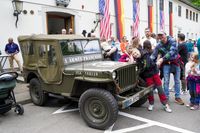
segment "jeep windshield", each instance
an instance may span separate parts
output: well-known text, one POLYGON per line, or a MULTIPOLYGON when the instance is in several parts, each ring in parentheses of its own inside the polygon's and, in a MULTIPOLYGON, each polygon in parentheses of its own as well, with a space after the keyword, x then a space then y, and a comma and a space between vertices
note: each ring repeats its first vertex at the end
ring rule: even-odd
POLYGON ((99 44, 99 40, 92 40, 86 39, 88 40, 64 40, 60 41, 60 43, 62 54, 64 58, 64 64, 79 62, 84 61, 91 60, 102 59, 101 49, 99 44))

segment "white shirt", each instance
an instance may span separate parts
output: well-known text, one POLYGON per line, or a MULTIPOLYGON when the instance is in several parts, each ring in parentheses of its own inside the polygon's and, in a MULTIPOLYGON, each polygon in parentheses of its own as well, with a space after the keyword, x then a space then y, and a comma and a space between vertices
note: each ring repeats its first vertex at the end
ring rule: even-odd
POLYGON ((151 37, 147 38, 146 35, 141 41, 142 48, 143 46, 144 41, 149 40, 151 42, 152 48, 153 49, 157 46, 157 42, 156 39, 155 39, 151 37))
POLYGON ((111 45, 107 42, 103 42, 102 41, 101 46, 104 51, 110 50, 111 49, 111 45))
POLYGON ((200 70, 199 66, 200 64, 197 64, 191 61, 190 61, 186 64, 185 69, 185 74, 186 78, 188 75, 199 76, 200 76, 200 70), (196 73, 192 72, 192 66, 194 66, 196 73), (193 65, 196 64, 195 66, 193 65))

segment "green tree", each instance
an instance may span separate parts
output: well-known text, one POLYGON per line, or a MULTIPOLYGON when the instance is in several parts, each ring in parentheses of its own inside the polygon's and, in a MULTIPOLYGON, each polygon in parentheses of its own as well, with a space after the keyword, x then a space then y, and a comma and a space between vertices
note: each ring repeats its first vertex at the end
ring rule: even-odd
POLYGON ((200 0, 190 0, 192 3, 193 4, 196 6, 200 8, 200 0))

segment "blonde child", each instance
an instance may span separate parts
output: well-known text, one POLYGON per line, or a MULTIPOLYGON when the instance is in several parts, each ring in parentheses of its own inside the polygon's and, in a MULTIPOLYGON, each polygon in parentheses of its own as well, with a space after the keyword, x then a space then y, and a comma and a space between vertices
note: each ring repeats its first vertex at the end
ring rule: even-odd
POLYGON ((131 62, 131 63, 135 62, 132 54, 133 53, 133 49, 132 45, 128 45, 126 48, 126 50, 127 52, 122 55, 119 60, 119 62, 131 62))
POLYGON ((194 53, 196 52, 192 53, 190 57, 190 61, 186 64, 185 69, 186 69, 185 71, 187 79, 187 88, 189 89, 190 95, 190 104, 187 106, 189 106, 191 110, 197 110, 199 109, 200 97, 200 65, 198 57, 198 53, 194 53))

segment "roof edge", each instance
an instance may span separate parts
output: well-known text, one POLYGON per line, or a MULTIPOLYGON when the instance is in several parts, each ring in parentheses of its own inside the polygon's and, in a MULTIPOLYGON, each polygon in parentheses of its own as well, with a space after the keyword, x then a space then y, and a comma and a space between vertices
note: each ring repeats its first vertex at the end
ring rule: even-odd
POLYGON ((199 11, 200 11, 200 7, 198 7, 194 5, 190 2, 187 0, 178 0, 183 3, 184 3, 189 6, 194 8, 199 11))

